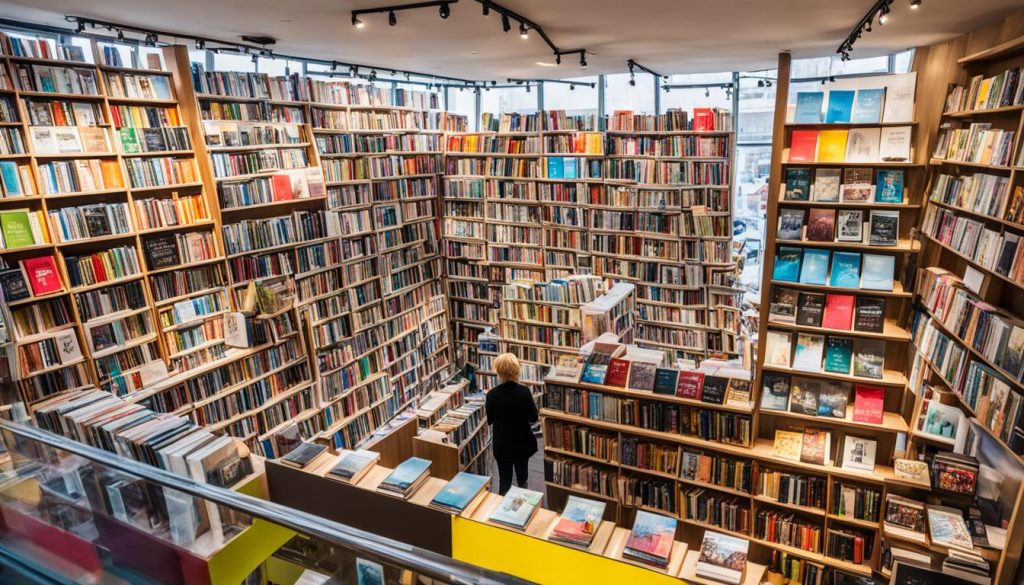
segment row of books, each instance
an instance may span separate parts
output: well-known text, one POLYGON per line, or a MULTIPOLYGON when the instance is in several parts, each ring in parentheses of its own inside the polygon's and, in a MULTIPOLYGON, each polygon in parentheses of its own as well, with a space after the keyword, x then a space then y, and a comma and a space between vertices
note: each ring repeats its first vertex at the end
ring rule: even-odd
POLYGON ((787 162, 791 164, 798 163, 906 163, 911 161, 912 126, 888 126, 884 127, 855 128, 847 130, 792 130, 787 162))
POLYGON ((944 112, 951 113, 973 110, 985 110, 1020 105, 1024 105, 1024 85, 1021 81, 1021 67, 1014 67, 993 76, 976 75, 971 78, 968 86, 951 85, 946 98, 944 112))
POLYGON ((811 417, 834 418, 869 424, 881 425, 883 421, 885 398, 885 390, 871 385, 810 379, 771 372, 765 372, 762 382, 761 409, 770 411, 789 412, 811 417))
POLYGON ((882 339, 858 338, 851 338, 829 335, 769 329, 766 341, 765 365, 786 368, 807 372, 826 372, 866 378, 882 379, 884 375, 886 341, 882 339))
POLYGON ((941 128, 933 154, 934 158, 947 161, 973 163, 994 166, 1007 166, 1011 164, 1016 131, 993 128, 991 123, 971 123, 968 128, 941 128))
POLYGON ((908 102, 912 107, 914 96, 912 91, 908 94, 898 91, 889 96, 886 87, 850 90, 842 89, 832 89, 827 92, 827 107, 825 103, 826 92, 818 91, 805 91, 797 92, 793 122, 797 124, 879 124, 883 122, 905 122, 910 120, 904 111, 908 102))
POLYGON ((904 170, 897 170, 861 168, 855 167, 843 169, 829 168, 787 167, 785 171, 785 189, 782 201, 811 201, 829 203, 868 204, 872 203, 899 204, 904 202, 904 170))

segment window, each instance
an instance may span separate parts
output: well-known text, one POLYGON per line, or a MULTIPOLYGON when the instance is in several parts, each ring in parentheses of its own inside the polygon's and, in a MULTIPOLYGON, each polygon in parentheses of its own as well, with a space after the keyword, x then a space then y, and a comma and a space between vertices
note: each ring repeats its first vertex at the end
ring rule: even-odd
POLYGON ((764 224, 768 194, 768 181, 770 172, 771 144, 766 145, 748 146, 739 145, 736 150, 734 177, 735 177, 733 220, 734 232, 734 240, 743 243, 743 254, 746 258, 740 282, 754 290, 759 290, 761 281, 761 254, 766 228, 764 224))
POLYGON ((738 112, 736 118, 737 143, 749 143, 762 144, 771 142, 773 129, 776 88, 773 81, 777 74, 774 70, 741 74, 738 93, 738 112))
POLYGON ((549 110, 565 110, 568 115, 576 115, 597 114, 599 104, 598 89, 597 85, 598 81, 598 76, 591 76, 564 80, 569 82, 594 83, 594 87, 582 86, 573 86, 561 83, 545 83, 543 87, 544 91, 544 109, 549 110))
MULTIPOLYGON (((535 88, 529 88, 525 87, 497 88, 481 92, 481 112, 486 112, 498 115, 509 112, 514 112, 530 114, 538 111, 538 94, 535 88)), ((461 92, 473 95, 472 89, 461 92)))
POLYGON ((214 53, 214 70, 218 71, 255 72, 256 66, 251 57, 246 55, 223 53, 214 53))
POLYGON ((208 51, 204 49, 198 49, 189 51, 189 58, 191 63, 197 63, 206 66, 208 51))
POLYGON ((908 50, 895 54, 894 57, 895 64, 893 73, 906 73, 910 71, 913 64, 914 54, 914 49, 908 49, 908 50))
POLYGON ((654 76, 646 73, 640 73, 635 76, 636 85, 632 87, 629 83, 630 78, 629 74, 617 74, 605 76, 605 112, 610 115, 617 110, 631 110, 638 113, 653 113, 655 108, 655 91, 654 76))
POLYGON ((674 89, 663 91, 660 102, 662 114, 671 109, 684 109, 692 114, 693 108, 705 107, 720 108, 732 111, 733 107, 732 98, 727 95, 725 88, 696 88, 674 89))
POLYGON ((163 70, 167 70, 167 65, 163 57, 162 51, 156 47, 139 46, 138 50, 140 66, 147 67, 150 60, 157 59, 160 64, 160 68, 163 70))
POLYGON ((459 91, 454 88, 449 88, 446 90, 447 98, 446 109, 450 112, 461 115, 467 116, 469 129, 474 130, 478 128, 479 117, 476 108, 476 94, 471 91, 459 91))
POLYGON ((302 63, 298 61, 291 61, 284 59, 277 59, 260 57, 257 64, 259 73, 264 73, 271 77, 285 76, 289 73, 302 73, 303 67, 302 63))

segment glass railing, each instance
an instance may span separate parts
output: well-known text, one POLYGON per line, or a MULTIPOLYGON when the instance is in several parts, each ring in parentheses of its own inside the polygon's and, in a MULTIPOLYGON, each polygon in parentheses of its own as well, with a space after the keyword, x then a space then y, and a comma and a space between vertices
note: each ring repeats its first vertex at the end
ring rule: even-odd
POLYGON ((208 485, 29 426, 0 420, 0 439, 7 449, 0 487, 0 583, 60 583, 222 585, 312 585, 322 583, 372 585, 434 583, 463 584, 526 583, 518 578, 490 571, 248 495, 262 492, 262 475, 257 468, 231 490, 208 485))

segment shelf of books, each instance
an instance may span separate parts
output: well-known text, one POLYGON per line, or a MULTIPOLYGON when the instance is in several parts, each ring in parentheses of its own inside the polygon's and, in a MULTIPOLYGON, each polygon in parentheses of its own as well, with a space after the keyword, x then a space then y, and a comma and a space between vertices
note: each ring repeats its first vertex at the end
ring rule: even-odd
POLYGON ((685 110, 672 110, 661 116, 635 114, 631 111, 618 111, 609 116, 606 125, 607 183, 604 191, 590 191, 590 249, 595 273, 614 280, 624 280, 637 285, 637 343, 669 351, 674 360, 696 365, 709 356, 709 350, 724 352, 725 339, 710 336, 722 319, 707 288, 714 270, 732 265, 732 228, 731 195, 733 139, 731 112, 697 107, 690 116, 685 110))

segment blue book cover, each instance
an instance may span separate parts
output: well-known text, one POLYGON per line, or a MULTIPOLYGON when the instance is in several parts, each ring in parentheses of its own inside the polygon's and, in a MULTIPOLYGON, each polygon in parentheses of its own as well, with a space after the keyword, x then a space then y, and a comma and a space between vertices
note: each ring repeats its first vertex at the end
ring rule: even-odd
POLYGON ((872 290, 892 291, 894 283, 895 257, 893 256, 872 254, 864 254, 863 267, 863 272, 860 284, 860 288, 872 290))
POLYGON ((428 472, 432 462, 423 458, 412 457, 399 464, 384 480, 381 484, 382 488, 394 490, 401 492, 407 491, 423 474, 428 472))
POLYGON ((0 161, 0 178, 2 178, 3 186, 6 192, 10 194, 18 195, 22 194, 20 187, 20 182, 17 165, 14 161, 0 161))
POLYGON ((781 246, 778 253, 775 258, 773 274, 772 278, 778 281, 793 282, 797 282, 799 278, 801 261, 803 253, 802 248, 794 247, 781 246))
POLYGON ((851 90, 834 90, 829 92, 829 98, 826 121, 828 123, 849 123, 851 120, 853 107, 855 96, 855 92, 851 90))
POLYGON ((577 166, 578 160, 575 158, 568 157, 563 159, 563 178, 568 179, 577 179, 577 166))
POLYGON ((794 121, 796 123, 821 123, 822 119, 822 109, 824 98, 824 92, 799 92, 797 95, 797 100, 794 121))
POLYGON ((885 95, 885 88, 877 89, 862 89, 857 91, 856 96, 856 100, 852 120, 854 123, 877 124, 881 122, 885 95))
POLYGON ((581 379, 582 382, 596 384, 603 384, 604 382, 607 371, 607 364, 592 364, 588 363, 585 367, 581 379))
POLYGON ((547 161, 548 165, 548 178, 559 179, 564 178, 564 166, 562 157, 549 157, 547 161))
POLYGON ((899 204, 903 202, 904 194, 903 184, 904 182, 904 172, 901 170, 879 170, 877 173, 877 184, 875 198, 875 203, 882 203, 899 204))
POLYGON ((830 252, 827 250, 813 249, 805 249, 803 255, 803 261, 800 273, 800 283, 818 285, 825 285, 827 281, 830 252))
POLYGON ((849 252, 836 252, 833 257, 831 276, 829 283, 832 287, 853 288, 858 288, 860 283, 861 254, 849 252))
POLYGON ((489 477, 472 474, 460 471, 431 501, 431 505, 458 512, 463 511, 490 482, 489 477))

